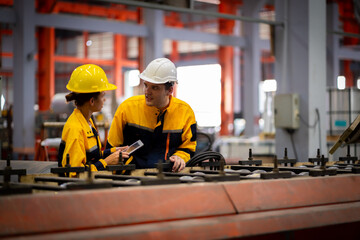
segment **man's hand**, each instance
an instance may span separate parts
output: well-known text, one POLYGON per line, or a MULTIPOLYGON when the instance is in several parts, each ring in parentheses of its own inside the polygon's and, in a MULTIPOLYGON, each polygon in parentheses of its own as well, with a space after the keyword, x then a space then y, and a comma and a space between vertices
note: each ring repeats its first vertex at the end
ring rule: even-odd
POLYGON ((172 155, 169 159, 170 159, 170 161, 174 163, 173 165, 172 172, 177 172, 182 171, 185 167, 185 161, 180 157, 176 155, 172 155))

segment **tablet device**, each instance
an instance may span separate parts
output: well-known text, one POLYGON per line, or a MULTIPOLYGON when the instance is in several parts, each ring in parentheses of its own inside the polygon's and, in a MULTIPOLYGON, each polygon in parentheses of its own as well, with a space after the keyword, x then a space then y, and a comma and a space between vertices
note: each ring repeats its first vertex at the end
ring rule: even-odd
POLYGON ((137 141, 129 146, 129 147, 122 151, 129 153, 127 154, 130 154, 132 153, 144 145, 141 140, 139 140, 137 141))
POLYGON ((359 114, 349 127, 344 131, 337 141, 332 147, 329 152, 331 154, 332 154, 340 147, 342 147, 348 144, 360 142, 360 114, 359 114))

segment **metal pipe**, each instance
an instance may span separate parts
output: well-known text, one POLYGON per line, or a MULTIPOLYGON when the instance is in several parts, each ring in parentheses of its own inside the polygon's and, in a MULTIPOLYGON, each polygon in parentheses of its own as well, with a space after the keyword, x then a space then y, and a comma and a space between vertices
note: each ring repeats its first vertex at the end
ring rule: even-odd
POLYGON ((347 37, 360 38, 360 34, 350 33, 338 31, 329 31, 329 33, 339 35, 345 36, 347 37))
POLYGON ((284 26, 284 22, 271 21, 246 17, 233 15, 231 14, 224 14, 216 12, 212 12, 200 10, 196 10, 187 8, 183 8, 166 5, 156 4, 145 2, 136 1, 130 0, 100 0, 103 2, 108 2, 112 3, 123 4, 133 6, 154 9, 168 11, 172 11, 176 12, 194 14, 199 15, 210 16, 218 18, 221 18, 233 20, 237 20, 249 22, 260 23, 272 25, 284 26))

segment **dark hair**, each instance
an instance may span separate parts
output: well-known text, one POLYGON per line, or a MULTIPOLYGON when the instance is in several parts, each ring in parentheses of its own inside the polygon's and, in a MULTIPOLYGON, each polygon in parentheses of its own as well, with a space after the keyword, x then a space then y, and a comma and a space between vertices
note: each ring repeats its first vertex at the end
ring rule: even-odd
POLYGON ((79 107, 83 105, 87 102, 92 98, 96 98, 95 99, 100 95, 100 92, 88 93, 79 93, 71 92, 65 96, 67 102, 73 101, 74 99, 75 103, 75 106, 79 107))
POLYGON ((166 82, 165 85, 165 89, 168 90, 169 90, 170 87, 174 86, 174 82, 166 82))

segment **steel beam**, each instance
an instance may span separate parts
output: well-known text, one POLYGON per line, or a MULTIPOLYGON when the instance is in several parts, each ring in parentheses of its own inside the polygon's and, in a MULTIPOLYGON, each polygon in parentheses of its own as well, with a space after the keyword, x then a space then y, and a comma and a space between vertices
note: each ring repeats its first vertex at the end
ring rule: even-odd
POLYGON ((252 18, 230 14, 221 13, 208 11, 198 10, 193 9, 189 8, 184 8, 176 7, 164 4, 165 5, 143 2, 144 1, 124 0, 101 0, 104 2, 110 2, 120 4, 125 4, 125 5, 141 7, 146 8, 158 10, 171 11, 176 12, 193 14, 197 15, 212 16, 212 17, 225 19, 232 20, 238 20, 247 22, 258 23, 262 23, 272 25, 276 25, 283 26, 283 22, 271 21, 262 19, 252 18))
POLYGON ((41 14, 37 13, 39 14, 35 14, 35 23, 37 26, 48 27, 52 27, 62 29, 82 31, 86 30, 93 32, 111 32, 131 36, 147 37, 148 32, 147 27, 136 24, 126 23, 114 20, 100 19, 93 17, 74 16, 63 14, 41 14))
POLYGON ((171 27, 164 27, 164 35, 168 38, 174 40, 181 41, 179 40, 200 42, 211 43, 223 46, 235 46, 239 47, 244 48, 246 47, 246 43, 244 38, 239 36, 236 36, 216 34, 201 32, 191 30, 175 28, 171 27))
POLYGON ((356 51, 355 51, 349 47, 342 47, 338 49, 338 58, 342 60, 347 60, 360 61, 360 54, 356 51))
POLYGON ((0 22, 7 23, 14 23, 16 22, 15 17, 15 13, 13 9, 8 7, 0 7, 0 22))

